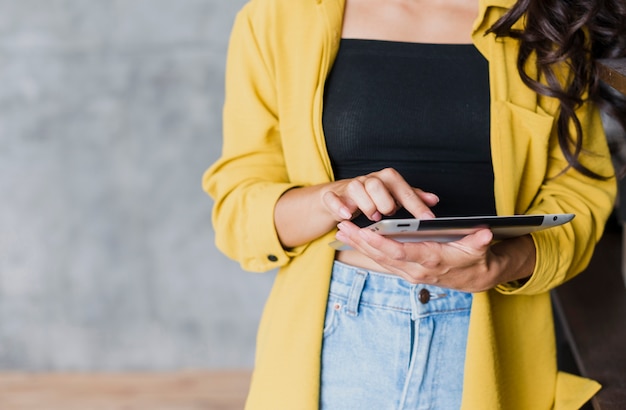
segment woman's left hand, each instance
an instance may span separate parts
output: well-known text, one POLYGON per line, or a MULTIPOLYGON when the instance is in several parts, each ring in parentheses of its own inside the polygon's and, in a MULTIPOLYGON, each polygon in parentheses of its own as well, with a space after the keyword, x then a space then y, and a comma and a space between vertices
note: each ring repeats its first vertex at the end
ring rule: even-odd
POLYGON ((444 243, 436 242, 399 242, 366 229, 361 229, 351 222, 345 221, 338 225, 337 239, 370 258, 387 271, 397 275, 412 283, 422 283, 469 292, 478 292, 490 289, 501 283, 529 276, 534 268, 534 244, 530 236, 501 242, 495 246, 491 246, 493 235, 489 229, 482 229, 457 241, 444 243))

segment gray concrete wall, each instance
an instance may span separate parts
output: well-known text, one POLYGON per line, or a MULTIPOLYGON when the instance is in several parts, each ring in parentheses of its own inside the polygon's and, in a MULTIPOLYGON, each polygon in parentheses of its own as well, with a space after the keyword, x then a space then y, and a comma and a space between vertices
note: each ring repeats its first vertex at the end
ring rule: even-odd
POLYGON ((243 0, 0 0, 0 370, 161 370, 185 368, 251 367, 256 326, 273 276, 245 273, 215 250, 210 222, 211 201, 200 188, 201 173, 219 155, 225 50, 232 21, 243 0))

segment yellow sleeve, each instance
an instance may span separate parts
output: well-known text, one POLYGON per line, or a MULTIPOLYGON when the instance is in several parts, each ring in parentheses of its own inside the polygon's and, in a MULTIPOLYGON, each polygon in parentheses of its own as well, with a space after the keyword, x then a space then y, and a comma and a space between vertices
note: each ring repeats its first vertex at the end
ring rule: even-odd
POLYGON ((286 264, 298 251, 286 251, 281 245, 274 227, 274 206, 280 196, 294 185, 289 182, 281 144, 281 135, 277 114, 274 69, 269 51, 267 34, 255 33, 255 16, 252 10, 255 6, 254 2, 246 5, 237 15, 231 35, 226 66, 226 85, 223 118, 223 146, 221 158, 205 172, 203 179, 203 189, 215 200, 212 218, 216 236, 216 245, 224 254, 240 263, 243 269, 260 272, 270 270, 286 264))
POLYGON ((584 134, 584 149, 580 159, 581 163, 596 173, 611 178, 604 180, 592 179, 571 168, 564 172, 567 166, 567 162, 557 141, 556 130, 553 130, 549 145, 549 153, 545 180, 527 214, 548 213, 576 213, 573 221, 563 226, 533 233, 532 235, 536 248, 536 265, 531 278, 520 287, 513 284, 502 285, 497 288, 501 293, 529 295, 546 292, 570 279, 585 269, 590 261, 595 245, 602 235, 606 221, 613 210, 617 187, 614 171, 599 111, 590 103, 586 103, 577 110, 584 134))

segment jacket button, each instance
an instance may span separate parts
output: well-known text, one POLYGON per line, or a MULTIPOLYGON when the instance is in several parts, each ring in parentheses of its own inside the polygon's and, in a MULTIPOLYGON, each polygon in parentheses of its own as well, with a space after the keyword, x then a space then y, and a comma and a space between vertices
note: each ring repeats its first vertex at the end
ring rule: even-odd
POLYGON ((427 289, 423 288, 419 293, 418 297, 419 301, 423 304, 427 304, 430 300, 430 293, 427 289))
POLYGON ((272 254, 271 254, 267 256, 267 259, 272 262, 276 262, 278 261, 278 257, 272 254))

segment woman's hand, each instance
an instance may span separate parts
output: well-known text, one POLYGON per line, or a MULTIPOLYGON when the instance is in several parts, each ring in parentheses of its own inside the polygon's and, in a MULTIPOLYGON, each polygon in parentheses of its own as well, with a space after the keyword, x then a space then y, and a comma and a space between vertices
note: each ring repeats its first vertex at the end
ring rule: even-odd
POLYGON ((527 277, 532 274, 535 262, 535 248, 531 237, 527 236, 506 240, 491 246, 493 236, 490 230, 482 229, 458 241, 446 243, 432 242, 404 243, 387 238, 367 229, 361 229, 346 220, 338 225, 337 239, 370 258, 387 271, 397 275, 412 283, 424 283, 469 292, 478 292, 493 288, 499 284, 527 277))
POLYGON ((275 205, 274 220, 277 233, 284 247, 291 248, 307 243, 331 231, 339 221, 348 220, 361 213, 365 214, 371 221, 378 221, 385 215, 392 215, 403 206, 416 217, 422 219, 435 217, 430 208, 440 201, 436 195, 411 187, 397 171, 390 167, 371 174, 314 186, 294 188, 284 193, 275 205))
POLYGON ((393 215, 398 209, 405 207, 416 218, 425 219, 435 217, 429 207, 436 205, 440 199, 434 194, 425 192, 419 189, 411 187, 395 169, 387 168, 382 170, 352 179, 338 181, 329 186, 322 196, 323 202, 327 209, 337 221, 348 220, 361 213, 373 221, 379 221, 383 215, 393 215))

